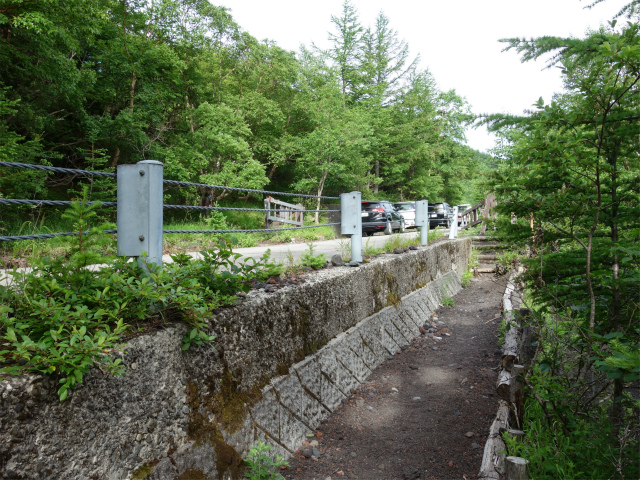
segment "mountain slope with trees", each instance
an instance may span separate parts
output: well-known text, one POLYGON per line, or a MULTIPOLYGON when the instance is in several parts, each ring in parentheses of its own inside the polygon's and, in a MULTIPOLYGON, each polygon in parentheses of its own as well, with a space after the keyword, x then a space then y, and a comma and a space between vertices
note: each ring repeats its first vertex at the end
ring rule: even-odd
MULTIPOLYGON (((121 164, 156 158, 164 163, 166 178, 203 183, 333 195, 358 188, 366 196, 380 196, 393 199, 427 198, 433 201, 475 201, 480 194, 463 183, 473 176, 480 154, 462 144, 465 124, 471 119, 469 104, 454 91, 441 92, 429 72, 417 70, 418 60, 382 12, 372 28, 360 24, 355 8, 346 0, 342 13, 332 18, 331 49, 303 48, 297 53, 283 50, 271 41, 258 41, 234 21, 228 10, 203 0, 72 0, 64 2, 13 0, 0 5, 0 160, 109 171, 121 164)), ((112 200, 115 189, 104 182, 28 171, 2 169, 0 193, 7 198, 76 198, 83 182, 89 182, 91 199, 112 200)), ((210 195, 215 202, 231 200, 226 192, 167 190, 168 202, 198 204, 210 195)), ((12 206, 4 220, 12 216, 25 220, 34 211, 12 206)))

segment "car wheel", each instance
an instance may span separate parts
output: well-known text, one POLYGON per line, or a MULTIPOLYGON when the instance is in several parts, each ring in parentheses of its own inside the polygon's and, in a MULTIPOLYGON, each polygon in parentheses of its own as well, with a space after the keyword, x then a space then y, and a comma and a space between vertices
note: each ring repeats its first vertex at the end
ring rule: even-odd
POLYGON ((399 232, 400 233, 405 233, 405 222, 403 219, 400 223, 399 232))
POLYGON ((374 232, 368 231, 362 233, 364 233, 364 236, 368 237, 373 235, 374 232))
POLYGON ((384 234, 387 235, 391 235, 393 232, 391 222, 387 222, 384 230, 384 234))

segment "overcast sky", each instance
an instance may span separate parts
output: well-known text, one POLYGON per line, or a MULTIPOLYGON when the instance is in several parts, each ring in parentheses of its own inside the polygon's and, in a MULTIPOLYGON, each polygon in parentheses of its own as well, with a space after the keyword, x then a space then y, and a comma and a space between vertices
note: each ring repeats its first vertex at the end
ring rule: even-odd
MULTIPOLYGON (((470 103, 474 113, 505 113, 520 114, 541 97, 548 103, 554 93, 562 90, 558 69, 545 69, 544 60, 522 64, 514 51, 500 52, 505 47, 497 40, 512 37, 536 37, 545 35, 582 37, 587 29, 595 29, 612 19, 627 0, 609 0, 590 9, 583 8, 593 1, 563 0, 392 0, 352 0, 363 26, 373 26, 376 17, 381 10, 390 20, 390 26, 408 43, 413 56, 420 55, 420 69, 430 69, 441 90, 454 89, 470 103)), ((314 43, 321 48, 329 47, 328 32, 333 30, 331 15, 340 16, 343 0, 211 0, 214 4, 229 7, 233 18, 243 29, 256 38, 274 40, 281 48, 297 51, 302 44, 309 46, 314 43)), ((493 139, 482 129, 467 131, 468 144, 474 148, 485 151, 493 146, 493 139)))

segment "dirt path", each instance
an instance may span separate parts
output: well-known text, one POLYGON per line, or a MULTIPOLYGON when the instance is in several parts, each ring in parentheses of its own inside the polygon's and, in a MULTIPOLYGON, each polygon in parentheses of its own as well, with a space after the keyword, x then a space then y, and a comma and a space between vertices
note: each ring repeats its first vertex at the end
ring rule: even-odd
POLYGON ((472 280, 470 286, 454 297, 455 307, 442 307, 429 319, 425 319, 425 328, 433 328, 436 339, 423 335, 381 365, 318 429, 315 436, 290 459, 290 467, 281 472, 285 478, 298 480, 357 479, 365 480, 386 479, 473 479, 477 476, 489 427, 497 409, 498 399, 495 394, 496 368, 499 363, 497 331, 506 279, 487 274, 472 280))

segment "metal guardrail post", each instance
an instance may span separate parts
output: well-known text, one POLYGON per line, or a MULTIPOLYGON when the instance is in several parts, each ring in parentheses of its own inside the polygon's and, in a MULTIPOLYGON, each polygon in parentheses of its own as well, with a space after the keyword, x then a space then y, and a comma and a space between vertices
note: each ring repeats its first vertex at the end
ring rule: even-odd
POLYGON ((458 208, 457 206, 453 208, 453 219, 450 225, 449 238, 449 239, 453 239, 457 238, 458 234, 458 208))
POLYGON ((137 257, 140 264, 144 266, 145 262, 161 266, 162 262, 163 242, 163 163, 152 160, 146 160, 130 165, 118 165, 117 170, 117 250, 118 256, 126 256, 137 257), (142 252, 146 252, 146 257, 142 261, 142 252))
POLYGON ((428 200, 422 200, 416 201, 415 222, 416 227, 420 227, 420 243, 424 246, 428 244, 429 219, 428 216, 428 200))
POLYGON ((351 262, 356 262, 358 263, 363 261, 362 252, 362 231, 361 200, 361 192, 354 191, 349 193, 343 193, 340 195, 341 211, 341 234, 351 236, 351 262))

